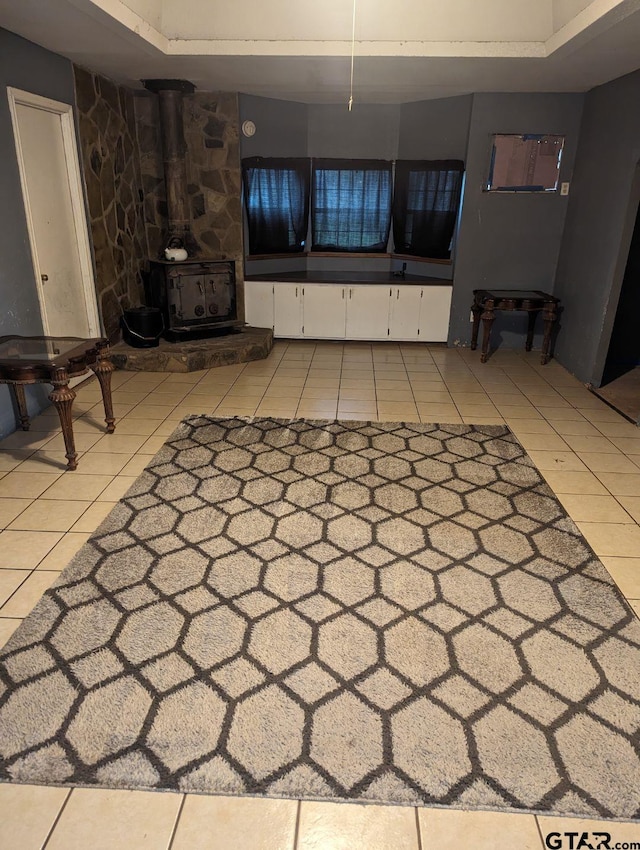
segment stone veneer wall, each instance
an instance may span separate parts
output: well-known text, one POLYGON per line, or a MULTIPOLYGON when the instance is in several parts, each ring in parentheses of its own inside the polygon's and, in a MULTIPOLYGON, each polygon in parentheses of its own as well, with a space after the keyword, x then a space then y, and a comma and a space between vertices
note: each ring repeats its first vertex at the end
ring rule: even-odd
MULTIPOLYGON (((183 98, 183 111, 188 181, 186 189, 189 197, 192 231, 200 247, 200 256, 209 259, 227 259, 236 261, 239 312, 243 316, 243 246, 239 136, 239 112, 237 94, 196 92, 183 98)), ((151 259, 161 257, 166 241, 167 214, 157 96, 144 92, 137 92, 134 100, 140 150, 146 232, 151 259)))
POLYGON ((144 302, 142 273, 149 258, 144 223, 140 161, 137 139, 133 92, 89 71, 76 66, 74 70, 81 147, 93 244, 98 300, 106 334, 112 339, 119 336, 120 317, 124 309, 144 302))

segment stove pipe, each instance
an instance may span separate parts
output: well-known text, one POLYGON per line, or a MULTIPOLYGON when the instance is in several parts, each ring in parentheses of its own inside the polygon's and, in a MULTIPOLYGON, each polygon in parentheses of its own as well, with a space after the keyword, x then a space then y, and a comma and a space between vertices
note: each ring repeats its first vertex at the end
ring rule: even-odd
POLYGON ((200 248, 191 230, 187 188, 186 149, 183 122, 183 94, 192 94, 196 86, 187 80, 153 79, 141 81, 147 90, 157 94, 159 98, 160 126, 163 152, 168 220, 167 244, 171 239, 179 238, 191 258, 199 253, 200 248))

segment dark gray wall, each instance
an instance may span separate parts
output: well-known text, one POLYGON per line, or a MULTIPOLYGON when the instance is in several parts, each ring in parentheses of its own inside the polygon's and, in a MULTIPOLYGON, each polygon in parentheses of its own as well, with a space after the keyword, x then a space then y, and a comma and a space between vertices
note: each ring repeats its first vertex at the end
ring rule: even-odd
POLYGON ((640 157, 640 71, 591 90, 586 97, 584 116, 556 282, 555 293, 563 300, 564 314, 556 349, 558 360, 583 381, 600 385, 624 272, 638 192, 634 177, 640 157))
MULTIPOLYGON (((472 98, 468 96, 400 105, 362 104, 355 103, 350 113, 346 104, 299 104, 240 94, 240 121, 251 119, 256 125, 256 134, 248 139, 241 135, 241 156, 300 156, 342 158, 373 158, 393 160, 397 158, 465 158, 472 98)), ((251 274, 300 269, 300 260, 290 259, 246 260, 246 272, 251 274)), ((347 262, 360 270, 382 271, 401 268, 402 261, 391 261, 387 258, 373 259, 351 258, 347 262)), ((453 272, 451 265, 429 264, 408 261, 408 269, 411 273, 429 275, 450 279, 453 272)), ((344 270, 345 258, 311 257, 302 261, 303 267, 313 271, 344 270)))
MULTIPOLYGON (((482 189, 488 170, 491 136, 496 133, 544 133, 565 135, 565 143, 560 175, 561 182, 571 180, 577 145, 584 96, 580 94, 475 94, 473 100, 466 164, 466 186, 456 255, 449 344, 466 345, 470 343, 471 329, 469 318, 473 290, 480 288, 531 288, 552 291, 568 202, 560 193, 485 193, 482 189)), ((523 344, 524 315, 520 314, 503 315, 495 321, 493 343, 516 348, 523 344)))
POLYGON ((308 155, 312 157, 395 159, 397 155, 400 117, 400 106, 391 104, 361 104, 355 103, 350 113, 346 104, 313 104, 308 106, 308 155))
MULTIPOLYGON (((35 284, 11 119, 6 94, 6 87, 10 86, 67 103, 74 103, 74 81, 72 65, 69 61, 0 28, 0 199, 0 305, 0 335, 20 333, 25 335, 42 333, 42 325, 35 284)), ((0 437, 15 429, 14 413, 7 386, 0 386, 0 437)), ((27 387, 28 403, 32 413, 40 409, 44 395, 42 387, 27 387)))
POLYGON ((307 104, 292 102, 241 94, 239 99, 240 125, 246 120, 252 120, 256 127, 255 136, 247 138, 240 131, 240 141, 241 157, 261 156, 266 157, 307 157, 307 104))
POLYGON ((297 156, 394 159, 399 158, 465 158, 472 102, 472 96, 467 96, 403 104, 355 104, 350 113, 346 104, 303 104, 241 94, 239 100, 241 122, 250 119, 256 124, 256 134, 249 139, 241 135, 241 156, 297 156))
POLYGON ((465 160, 466 155, 473 96, 464 96, 401 104, 400 112, 398 159, 458 159, 465 160))

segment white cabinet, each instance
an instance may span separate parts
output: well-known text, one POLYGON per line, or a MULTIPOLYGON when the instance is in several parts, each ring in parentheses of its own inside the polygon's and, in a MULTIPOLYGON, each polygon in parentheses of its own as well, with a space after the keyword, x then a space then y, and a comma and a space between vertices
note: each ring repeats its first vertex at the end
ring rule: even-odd
POLYGON ((358 339, 375 340, 388 338, 389 320, 389 304, 390 288, 385 285, 352 285, 347 288, 346 311, 346 339, 358 339))
POLYGON ((268 283, 249 281, 245 281, 244 285, 245 299, 245 321, 250 325, 254 327, 273 328, 274 324, 274 288, 272 284, 268 283))
POLYGON ((452 289, 451 285, 303 283, 245 281, 245 312, 247 324, 259 327, 273 327, 275 337, 322 339, 385 340, 406 341, 441 342, 447 341, 452 289))
POLYGON ((421 301, 423 301, 423 288, 427 292, 429 288, 409 285, 398 285, 391 288, 389 319, 389 332, 388 339, 393 340, 417 340, 419 335, 421 301))
POLYGON ((452 286, 437 286, 422 287, 423 291, 420 308, 419 340, 425 342, 446 342, 448 337, 452 291, 452 286))
POLYGON ((319 339, 324 338, 345 339, 346 307, 346 287, 336 284, 305 284, 303 288, 303 333, 304 337, 319 339))
POLYGON ((302 286, 298 284, 282 283, 274 283, 273 288, 274 314, 274 335, 284 337, 302 337, 302 286))

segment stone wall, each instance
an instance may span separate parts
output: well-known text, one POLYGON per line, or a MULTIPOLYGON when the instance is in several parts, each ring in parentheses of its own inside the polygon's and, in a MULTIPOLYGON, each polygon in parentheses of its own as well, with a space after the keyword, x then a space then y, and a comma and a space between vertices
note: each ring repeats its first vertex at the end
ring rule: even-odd
MULTIPOLYGON (((237 277, 241 285, 243 249, 238 101, 236 94, 197 92, 184 97, 183 107, 188 183, 186 190, 189 196, 192 230, 203 258, 235 260, 237 277)), ((146 232, 151 258, 160 257, 165 246, 166 232, 166 205, 157 95, 136 92, 135 105, 140 150, 146 232)), ((242 305, 241 291, 237 302, 242 305)))
POLYGON ((142 274, 148 259, 142 198, 142 186, 133 97, 132 91, 79 67, 74 67, 80 139, 94 252, 97 294, 106 334, 112 338, 118 337, 120 317, 124 309, 144 303, 142 274))

